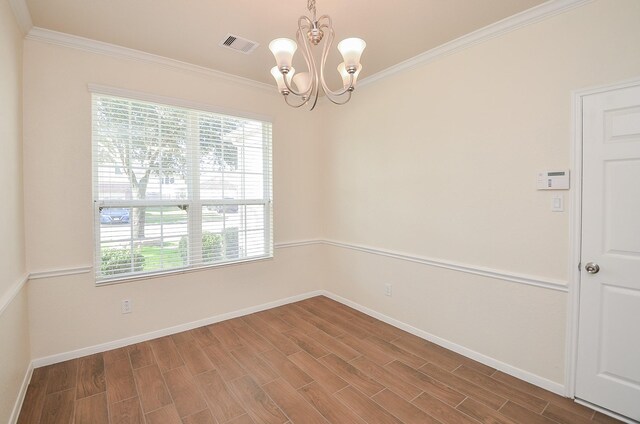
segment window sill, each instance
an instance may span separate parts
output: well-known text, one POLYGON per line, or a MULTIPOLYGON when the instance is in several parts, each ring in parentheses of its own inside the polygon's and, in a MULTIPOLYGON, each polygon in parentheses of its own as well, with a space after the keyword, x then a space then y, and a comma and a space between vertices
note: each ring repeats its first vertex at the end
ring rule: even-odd
POLYGON ((180 268, 166 271, 152 272, 121 277, 112 278, 100 280, 95 282, 95 286, 99 287, 145 280, 178 275, 208 270, 235 266, 250 263, 267 261, 272 260, 274 256, 272 255, 249 258, 232 262, 208 265, 204 265, 186 268, 180 268))

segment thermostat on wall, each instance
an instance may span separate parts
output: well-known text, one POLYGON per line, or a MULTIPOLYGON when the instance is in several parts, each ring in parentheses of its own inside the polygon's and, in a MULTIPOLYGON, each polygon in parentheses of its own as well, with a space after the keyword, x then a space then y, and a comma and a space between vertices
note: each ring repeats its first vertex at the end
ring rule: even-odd
POLYGON ((549 171, 539 172, 537 175, 537 190, 567 190, 570 188, 569 181, 569 173, 568 169, 563 171, 549 171))

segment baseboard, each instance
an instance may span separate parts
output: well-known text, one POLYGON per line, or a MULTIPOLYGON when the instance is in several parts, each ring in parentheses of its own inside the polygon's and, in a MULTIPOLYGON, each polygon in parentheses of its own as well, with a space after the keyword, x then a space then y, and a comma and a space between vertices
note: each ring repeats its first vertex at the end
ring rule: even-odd
POLYGON ((139 335, 121 339, 72 351, 36 359, 32 361, 31 369, 114 349, 180 332, 273 308, 317 296, 322 295, 417 336, 434 343, 525 381, 560 395, 564 397, 565 387, 561 384, 516 367, 434 335, 335 294, 325 290, 318 290, 219 315, 139 335))
POLYGON ((324 294, 323 290, 318 290, 250 307, 175 326, 113 341, 50 356, 34 359, 31 365, 35 368, 110 350, 181 332, 254 313, 310 298, 324 294))
POLYGON ((19 391, 15 404, 8 422, 10 424, 16 424, 18 420, 21 410, 27 391, 33 372, 34 366, 32 361, 28 366, 19 391))
POLYGON ((515 377, 550 391, 564 397, 565 395, 565 389, 564 385, 510 365, 493 358, 424 331, 398 320, 368 308, 357 303, 328 291, 322 291, 323 295, 334 300, 393 326, 465 356, 515 377))

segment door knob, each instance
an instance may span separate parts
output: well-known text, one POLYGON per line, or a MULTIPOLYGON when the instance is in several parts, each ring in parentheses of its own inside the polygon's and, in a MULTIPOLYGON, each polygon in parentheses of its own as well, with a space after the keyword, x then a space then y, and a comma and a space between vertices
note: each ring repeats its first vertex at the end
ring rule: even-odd
POLYGON ((590 274, 595 274, 599 272, 600 268, 598 264, 597 263, 589 262, 585 265, 585 270, 590 274))

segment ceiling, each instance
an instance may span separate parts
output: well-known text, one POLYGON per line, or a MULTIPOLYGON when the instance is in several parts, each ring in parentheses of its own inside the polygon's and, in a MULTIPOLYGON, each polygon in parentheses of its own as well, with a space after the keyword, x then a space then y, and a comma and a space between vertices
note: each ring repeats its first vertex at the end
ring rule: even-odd
MULTIPOLYGON (((143 51, 274 85, 269 69, 276 63, 267 46, 272 39, 280 37, 294 38, 298 16, 308 14, 306 0, 26 0, 35 26, 143 51), (257 42, 261 45, 250 56, 218 46, 228 32, 257 42)), ((328 13, 332 18, 337 40, 357 36, 368 42, 362 58, 363 67, 360 80, 426 51, 495 22, 541 4, 545 0, 406 0, 384 1, 358 0, 316 0, 318 16, 328 13)), ((336 77, 330 81, 335 89, 339 82, 335 68, 341 59, 334 45, 325 71, 336 77)), ((305 68, 299 51, 293 65, 299 70, 305 68)))

